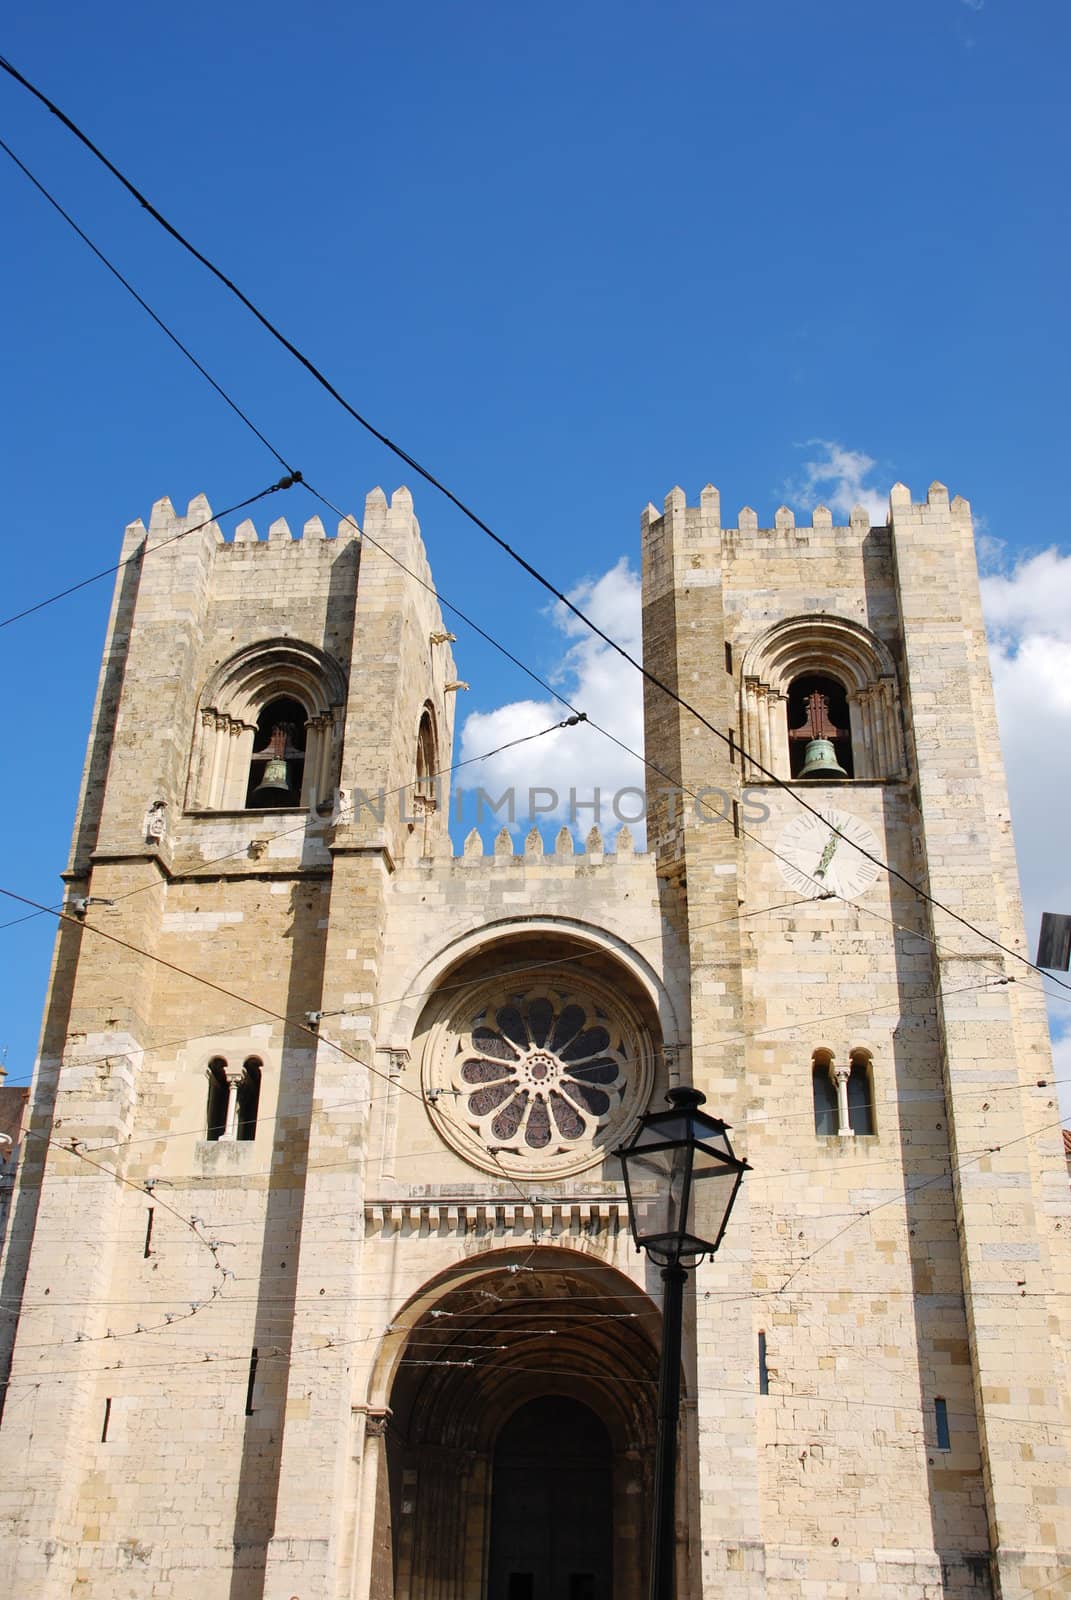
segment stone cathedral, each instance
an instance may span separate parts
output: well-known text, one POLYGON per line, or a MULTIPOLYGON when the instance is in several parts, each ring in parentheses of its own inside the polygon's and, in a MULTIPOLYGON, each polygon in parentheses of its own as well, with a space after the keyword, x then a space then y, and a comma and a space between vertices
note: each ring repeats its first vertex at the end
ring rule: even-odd
POLYGON ((858 508, 842 527, 821 507, 803 527, 783 508, 767 529, 748 508, 723 528, 717 491, 674 492, 641 519, 645 664, 724 736, 646 685, 647 837, 520 834, 453 853, 447 828, 457 672, 408 491, 369 494, 362 524, 242 527, 225 540, 202 497, 180 519, 167 500, 127 529, 104 650, 28 1127, 3 1263, 4 1408, 0 1583, 17 1600, 642 1600, 648 1572, 662 1280, 632 1244, 617 1148, 673 1085, 697 1086, 751 1164, 718 1255, 690 1275, 685 1312, 676 1538, 678 1600, 1012 1600, 1071 1592, 1070 1204, 1040 980, 1011 953, 1026 951, 967 503, 935 483, 921 504, 897 484, 882 526, 858 508))

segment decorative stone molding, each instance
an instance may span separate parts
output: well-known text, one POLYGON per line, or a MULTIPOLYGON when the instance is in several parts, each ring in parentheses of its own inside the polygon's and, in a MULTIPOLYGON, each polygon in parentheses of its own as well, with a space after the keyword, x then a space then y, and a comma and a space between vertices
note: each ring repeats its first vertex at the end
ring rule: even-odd
POLYGON ((389 1408, 374 1409, 370 1408, 365 1411, 365 1433, 367 1437, 376 1438, 383 1438, 387 1434, 392 1413, 389 1408))
POLYGON ((346 681, 339 664, 317 648, 295 640, 271 639, 245 649, 220 666, 204 686, 187 791, 187 805, 193 809, 244 809, 258 715, 272 701, 285 695, 306 709, 306 742, 301 804, 308 807, 331 796, 337 772, 346 697, 346 681))
MULTIPOLYGON (((900 777, 905 773, 899 691, 895 665, 888 647, 866 628, 847 619, 824 614, 810 614, 784 619, 752 643, 744 655, 741 672, 741 735, 743 746, 767 771, 784 780, 790 776, 786 707, 791 683, 807 674, 832 677, 843 685, 847 694, 855 778, 874 781, 900 777)), ((747 781, 761 781, 764 775, 753 763, 744 763, 747 781)))
POLYGON ((386 1234, 437 1235, 473 1235, 477 1237, 614 1237, 628 1229, 627 1201, 623 1193, 613 1197, 579 1198, 567 1195, 528 1200, 457 1198, 391 1198, 366 1200, 364 1210, 366 1231, 386 1234))

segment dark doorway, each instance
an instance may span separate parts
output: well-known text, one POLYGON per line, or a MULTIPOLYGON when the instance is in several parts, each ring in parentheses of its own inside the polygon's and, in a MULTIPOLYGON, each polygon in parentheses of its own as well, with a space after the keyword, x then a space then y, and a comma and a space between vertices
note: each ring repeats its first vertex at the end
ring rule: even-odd
POLYGON ((610 1439, 602 1423, 589 1408, 572 1399, 549 1395, 529 1402, 518 1409, 499 1433, 493 1460, 490 1560, 488 1600, 612 1600, 612 1463, 610 1439))

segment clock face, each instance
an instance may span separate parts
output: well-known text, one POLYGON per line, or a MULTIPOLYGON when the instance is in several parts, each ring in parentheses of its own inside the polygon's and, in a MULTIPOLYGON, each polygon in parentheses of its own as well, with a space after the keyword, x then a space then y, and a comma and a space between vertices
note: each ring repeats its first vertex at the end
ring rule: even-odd
POLYGON ((851 814, 831 808, 823 808, 820 817, 807 812, 795 818, 783 829, 776 846, 782 875, 788 885, 802 895, 813 898, 829 894, 845 899, 854 899, 865 893, 881 875, 881 868, 860 851, 880 857, 880 843, 874 831, 864 822, 851 814))

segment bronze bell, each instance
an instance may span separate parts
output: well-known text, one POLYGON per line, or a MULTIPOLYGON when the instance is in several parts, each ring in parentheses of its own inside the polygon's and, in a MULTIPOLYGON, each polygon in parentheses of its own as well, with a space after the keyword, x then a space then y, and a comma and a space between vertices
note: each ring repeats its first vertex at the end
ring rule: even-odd
POLYGON ((266 808, 288 805, 291 790, 289 764, 290 758, 299 757, 303 754, 290 743, 291 726, 285 722, 274 726, 268 742, 262 750, 253 754, 250 761, 264 763, 263 775, 250 797, 250 804, 255 807, 266 808))
POLYGON ((255 804, 276 801, 279 792, 286 794, 289 790, 288 765, 285 759, 274 758, 267 761, 263 775, 252 797, 255 804))
POLYGON ((829 781, 846 779, 849 775, 837 760, 834 745, 830 740, 822 738, 813 738, 806 744, 804 764, 797 776, 800 779, 817 779, 829 781))

